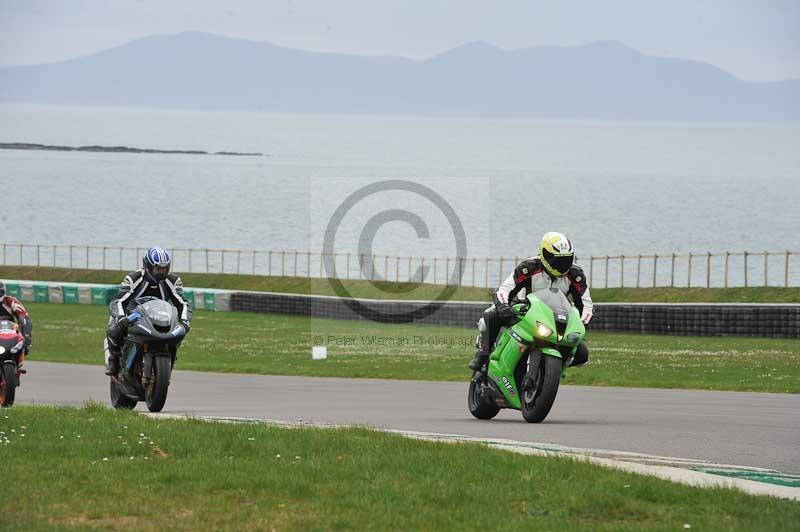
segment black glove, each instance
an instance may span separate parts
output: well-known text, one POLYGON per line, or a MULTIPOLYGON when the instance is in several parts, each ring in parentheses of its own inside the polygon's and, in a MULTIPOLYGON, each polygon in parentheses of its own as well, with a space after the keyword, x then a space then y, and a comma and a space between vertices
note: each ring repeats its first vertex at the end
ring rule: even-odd
POLYGON ((516 314, 513 309, 509 304, 505 303, 501 303, 496 306, 496 310, 499 318, 503 321, 508 321, 512 320, 516 318, 516 314))
POLYGON ((24 338, 24 348, 26 352, 30 349, 32 342, 32 337, 29 335, 25 335, 24 338))
POLYGON ((182 324, 185 328, 187 335, 191 327, 190 326, 190 322, 187 320, 180 320, 181 326, 182 324))

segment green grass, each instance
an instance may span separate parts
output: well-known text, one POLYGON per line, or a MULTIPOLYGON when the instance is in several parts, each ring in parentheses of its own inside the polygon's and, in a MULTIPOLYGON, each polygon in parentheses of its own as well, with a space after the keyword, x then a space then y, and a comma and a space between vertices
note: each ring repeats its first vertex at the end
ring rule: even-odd
MULTIPOLYGON (((178 369, 266 374, 466 381, 470 375, 466 365, 474 352, 475 330, 427 325, 389 325, 367 322, 314 319, 294 316, 241 313, 218 313, 198 311, 193 321, 193 328, 179 354, 178 369), (311 344, 328 344, 328 360, 311 361, 311 344)), ((705 338, 606 333, 590 333, 588 337, 592 355, 590 366, 569 370, 566 383, 595 385, 779 392, 800 393, 800 340, 748 338, 705 338)), ((102 364, 102 344, 107 324, 107 310, 103 306, 46 304, 29 304, 28 308, 34 320, 34 344, 30 360, 95 364, 102 364)))
POLYGON ((259 424, 231 424, 152 418, 90 405, 83 408, 18 407, 0 412, 3 472, 7 484, 0 513, 0 529, 51 529, 320 530, 347 529, 374 530, 486 530, 500 528, 511 530, 684 530, 686 524, 695 530, 790 530, 800 522, 800 503, 772 498, 751 496, 734 490, 694 488, 562 458, 531 457, 491 449, 475 444, 450 444, 419 441, 365 429, 288 429, 259 424))
MULTIPOLYGON (((599 302, 753 302, 800 303, 800 287, 781 288, 777 287, 752 287, 748 288, 640 288, 612 288, 606 289, 592 288, 593 298, 599 302)), ((202 288, 211 288, 307 294, 336 295, 326 279, 314 279, 224 274, 181 273, 184 285, 202 288)), ((61 268, 0 266, 0 279, 26 279, 30 280, 118 284, 125 273, 113 271, 72 269, 61 268)), ((379 299, 433 299, 441 293, 443 287, 429 284, 418 286, 408 283, 372 283, 361 280, 342 281, 352 297, 379 299)), ((468 301, 491 301, 492 289, 459 287, 450 299, 468 301)))

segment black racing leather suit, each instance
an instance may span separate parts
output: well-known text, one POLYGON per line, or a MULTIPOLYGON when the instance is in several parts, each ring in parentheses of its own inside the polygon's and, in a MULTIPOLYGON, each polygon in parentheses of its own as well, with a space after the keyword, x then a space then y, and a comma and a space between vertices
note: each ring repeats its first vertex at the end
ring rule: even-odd
POLYGON ((127 331, 127 322, 119 319, 127 315, 135 309, 137 298, 150 296, 171 302, 177 309, 179 313, 179 319, 188 327, 191 320, 192 311, 190 306, 183 297, 183 286, 181 278, 177 275, 170 273, 163 281, 158 281, 142 268, 126 275, 119 288, 117 298, 110 305, 110 317, 107 335, 109 351, 116 356, 120 354, 127 331))

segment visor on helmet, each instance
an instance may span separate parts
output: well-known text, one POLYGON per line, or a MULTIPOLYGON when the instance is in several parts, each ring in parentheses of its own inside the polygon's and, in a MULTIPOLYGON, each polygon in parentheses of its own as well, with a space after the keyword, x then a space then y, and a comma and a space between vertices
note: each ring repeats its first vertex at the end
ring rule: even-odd
POLYGON ((150 272, 154 278, 160 281, 166 279, 169 273, 170 269, 170 265, 163 266, 161 265, 154 265, 150 267, 150 272))
POLYGON ((574 261, 574 254, 556 255, 545 249, 542 252, 542 260, 549 266, 552 271, 557 273, 560 275, 564 275, 568 272, 574 261))

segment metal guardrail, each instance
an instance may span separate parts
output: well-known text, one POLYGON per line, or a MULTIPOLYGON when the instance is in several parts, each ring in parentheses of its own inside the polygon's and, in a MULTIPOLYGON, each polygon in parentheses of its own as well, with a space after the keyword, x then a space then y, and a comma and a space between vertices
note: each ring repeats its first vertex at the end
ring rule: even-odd
MULTIPOLYGON (((377 281, 447 284, 476 287, 496 287, 514 268, 523 257, 471 257, 467 258, 375 255, 340 253, 328 256, 320 252, 285 250, 192 249, 175 248, 169 250, 173 256, 173 269, 183 272, 279 276, 311 278, 367 279, 377 281), (335 273, 326 271, 326 262, 335 266, 335 273)), ((631 287, 703 287, 800 286, 800 267, 795 263, 800 252, 787 250, 777 252, 761 251, 649 254, 576 257, 576 262, 583 267, 591 286, 598 288, 631 287)), ((108 246, 3 243, 0 264, 7 266, 64 267, 73 269, 130 270, 139 267, 146 248, 108 246)))

